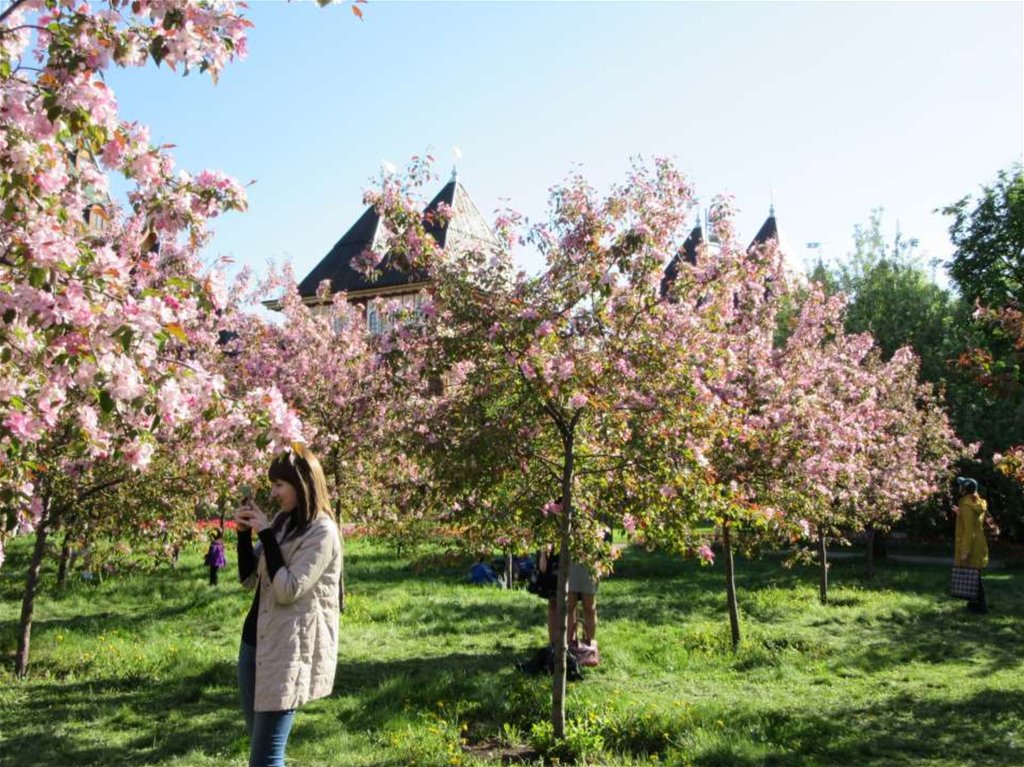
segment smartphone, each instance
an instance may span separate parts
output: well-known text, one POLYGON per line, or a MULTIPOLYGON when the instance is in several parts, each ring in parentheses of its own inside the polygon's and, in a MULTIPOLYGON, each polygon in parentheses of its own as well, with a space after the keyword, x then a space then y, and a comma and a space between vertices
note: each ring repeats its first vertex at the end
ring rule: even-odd
POLYGON ((248 504, 252 501, 253 495, 252 487, 247 484, 241 486, 242 499, 244 504, 248 504))

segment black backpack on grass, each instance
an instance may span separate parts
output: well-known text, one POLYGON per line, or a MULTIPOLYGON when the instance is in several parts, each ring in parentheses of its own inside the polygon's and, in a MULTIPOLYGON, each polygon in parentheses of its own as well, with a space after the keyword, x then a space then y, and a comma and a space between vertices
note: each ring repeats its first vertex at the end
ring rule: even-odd
MULTIPOLYGON (((527 674, 535 675, 543 672, 553 675, 555 668, 555 662, 554 648, 549 645, 537 650, 529 661, 518 663, 517 668, 527 674)), ((582 671, 577 659, 573 653, 566 652, 566 677, 568 681, 578 681, 583 679, 582 671)))

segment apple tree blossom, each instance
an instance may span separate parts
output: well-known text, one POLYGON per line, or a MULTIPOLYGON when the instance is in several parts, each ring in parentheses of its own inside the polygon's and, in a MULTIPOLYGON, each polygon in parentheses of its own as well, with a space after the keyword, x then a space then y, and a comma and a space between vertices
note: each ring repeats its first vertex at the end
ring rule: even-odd
MULTIPOLYGON (((0 501, 9 509, 0 541, 16 529, 36 532, 36 547, 27 576, 16 665, 20 675, 27 667, 33 605, 47 536, 70 507, 147 469, 161 443, 202 421, 207 432, 221 425, 234 434, 268 434, 264 445, 298 436, 299 429, 274 391, 252 392, 236 402, 224 398, 224 380, 214 369, 224 292, 217 271, 203 269, 199 253, 210 237, 207 222, 224 211, 245 209, 245 193, 236 182, 212 170, 194 174, 177 169, 166 147, 153 146, 146 127, 119 119, 116 97, 103 79, 104 69, 158 64, 176 71, 218 74, 229 61, 245 54, 247 22, 233 2, 195 3, 182 0, 118 0, 74 4, 52 0, 15 0, 0 13, 0 185, 4 206, 0 222, 0 501), (123 176, 129 186, 124 204, 110 190, 110 176, 123 176)), ((228 439, 227 432, 207 442, 209 456, 228 439)))
MULTIPOLYGON (((397 249, 412 266, 431 270, 430 298, 419 313, 395 324, 382 357, 406 418, 409 447, 444 519, 475 536, 553 543, 560 561, 557 592, 559 624, 551 719, 557 736, 564 735, 568 565, 578 561, 600 574, 609 568, 612 554, 606 535, 611 526, 670 516, 675 542, 695 553, 707 550, 694 528, 706 479, 685 445, 687 430, 709 429, 691 372, 709 322, 682 302, 662 301, 660 287, 665 265, 682 241, 692 192, 672 163, 658 161, 651 168, 638 163, 626 180, 602 196, 577 175, 552 191, 550 221, 522 232, 517 216, 502 213, 496 225, 506 247, 447 253, 434 248, 407 190, 387 183, 375 201, 389 223, 391 253, 397 249), (546 264, 542 274, 533 277, 516 270, 510 257, 513 242, 538 249, 546 264)), ((691 287, 695 304, 699 290, 718 290, 712 281, 691 287)))

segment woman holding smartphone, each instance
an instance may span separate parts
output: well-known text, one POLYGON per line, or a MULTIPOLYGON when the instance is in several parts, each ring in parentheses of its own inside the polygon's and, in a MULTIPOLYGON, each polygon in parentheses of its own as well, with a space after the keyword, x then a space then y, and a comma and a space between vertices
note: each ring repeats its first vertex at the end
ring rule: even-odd
POLYGON ((279 508, 272 521, 247 496, 234 516, 238 532, 238 576, 245 587, 256 590, 254 600, 243 625, 238 666, 241 705, 250 737, 250 767, 283 767, 287 741, 297 708, 309 701, 331 694, 336 667, 341 561, 340 537, 330 509, 325 477, 318 460, 305 446, 296 443, 274 458, 267 473, 272 484, 270 498, 279 508), (254 546, 253 533, 260 539, 254 546))

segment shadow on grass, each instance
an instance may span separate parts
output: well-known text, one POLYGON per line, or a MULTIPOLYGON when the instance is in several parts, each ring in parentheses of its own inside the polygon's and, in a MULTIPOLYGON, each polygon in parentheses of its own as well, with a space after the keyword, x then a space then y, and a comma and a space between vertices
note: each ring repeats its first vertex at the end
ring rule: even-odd
MULTIPOLYGON (((68 592, 39 595, 36 600, 37 616, 41 605, 57 605, 57 613, 75 610, 79 614, 48 617, 36 617, 33 621, 33 637, 39 637, 47 632, 68 631, 85 634, 118 631, 128 633, 144 632, 184 616, 229 610, 239 597, 247 602, 252 597, 247 593, 241 597, 242 590, 228 585, 216 590, 202 584, 190 591, 183 592, 180 574, 155 573, 150 576, 138 576, 122 581, 112 581, 116 586, 84 587, 90 592, 84 596, 82 587, 72 587, 68 592), (165 600, 154 596, 165 591, 175 597, 165 600), (120 608, 116 611, 101 609, 113 602, 120 608)), ((15 646, 20 619, 16 616, 0 622, 0 647, 15 646)))
POLYGON ((33 683, 31 696, 18 705, 19 715, 6 722, 11 712, 0 716, 4 734, 0 765, 32 764, 36 767, 65 767, 72 765, 144 765, 158 763, 196 750, 213 757, 224 753, 226 744, 245 733, 238 707, 234 663, 214 663, 192 675, 159 680, 148 677, 96 679, 80 682, 33 683), (113 744, 98 742, 92 732, 123 732, 125 741, 113 744))
MULTIPOLYGON (((611 621, 622 619, 644 622, 655 626, 676 625, 683 619, 694 617, 725 616, 725 575, 722 566, 704 567, 693 561, 658 553, 654 554, 628 549, 616 565, 615 574, 602 586, 604 598, 599 597, 601 619, 611 621)), ((756 610, 749 597, 753 594, 772 589, 789 589, 810 583, 806 573, 796 570, 787 570, 780 567, 781 557, 772 556, 757 560, 736 559, 736 584, 741 613, 756 610)))
POLYGON ((392 719, 408 716, 412 712, 441 712, 453 705, 459 705, 459 716, 472 720, 489 720, 496 725, 512 714, 511 708, 525 704, 529 713, 517 712, 518 716, 535 716, 550 692, 549 677, 527 677, 514 669, 514 662, 523 659, 510 650, 501 649, 487 653, 458 652, 430 657, 375 661, 343 662, 339 667, 333 697, 358 699, 359 704, 340 716, 347 727, 358 730, 378 730, 386 727, 392 719), (522 700, 515 699, 517 689, 522 700))
POLYGON ((937 602, 935 610, 908 614, 896 612, 877 627, 884 633, 877 641, 862 645, 859 651, 847 656, 849 663, 866 671, 877 671, 913 663, 943 664, 954 663, 972 664, 973 669, 965 673, 979 677, 1008 668, 1021 668, 1024 663, 1024 638, 1019 631, 1024 618, 1019 604, 1010 612, 1004 605, 1003 612, 980 616, 966 612, 959 602, 949 607, 937 602))
POLYGON ((525 599, 506 599, 468 603, 450 601, 445 604, 442 613, 414 614, 415 631, 422 636, 439 638, 447 636, 460 637, 485 633, 511 637, 532 632, 546 623, 546 603, 532 596, 529 601, 525 599))
POLYGON ((743 732, 747 738, 720 738, 689 757, 698 767, 808 767, 812 765, 858 765, 863 767, 931 764, 1012 767, 1024 763, 1024 743, 1021 739, 1021 722, 1024 718, 1024 694, 1018 691, 988 690, 957 701, 925 700, 903 693, 867 705, 796 717, 777 713, 766 715, 742 715, 730 723, 730 732, 743 732))

